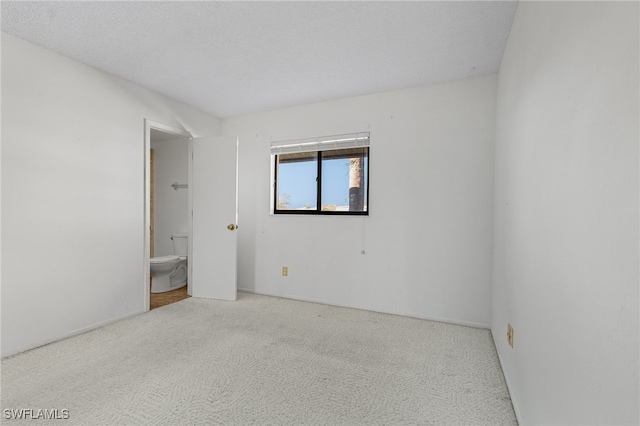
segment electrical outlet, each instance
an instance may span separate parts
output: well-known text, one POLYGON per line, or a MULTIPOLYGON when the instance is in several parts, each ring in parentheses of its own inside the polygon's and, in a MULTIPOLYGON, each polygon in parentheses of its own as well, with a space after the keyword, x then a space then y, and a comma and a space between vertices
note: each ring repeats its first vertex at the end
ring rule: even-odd
POLYGON ((288 276, 288 267, 284 266, 282 268, 282 276, 288 276))
POLYGON ((511 324, 508 324, 507 331, 507 336, 509 347, 510 345, 513 349, 514 343, 514 330, 511 324))

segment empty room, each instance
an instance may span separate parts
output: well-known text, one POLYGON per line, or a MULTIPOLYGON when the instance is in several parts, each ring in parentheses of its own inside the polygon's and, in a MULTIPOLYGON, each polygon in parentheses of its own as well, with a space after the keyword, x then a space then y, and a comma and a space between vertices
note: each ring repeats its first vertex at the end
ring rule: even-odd
POLYGON ((640 3, 634 1, 196 2, 117 2, 1 1, 1 418, 3 423, 114 424, 473 425, 640 425, 640 3))

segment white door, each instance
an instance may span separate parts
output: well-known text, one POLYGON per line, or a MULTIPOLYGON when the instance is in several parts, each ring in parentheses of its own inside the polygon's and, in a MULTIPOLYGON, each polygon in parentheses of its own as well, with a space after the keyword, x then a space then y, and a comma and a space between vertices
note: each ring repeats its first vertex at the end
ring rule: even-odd
POLYGON ((190 279, 192 296, 226 300, 237 300, 237 231, 237 162, 238 142, 236 137, 209 137, 192 139, 191 192, 192 202, 191 250, 188 261, 191 269, 190 279))

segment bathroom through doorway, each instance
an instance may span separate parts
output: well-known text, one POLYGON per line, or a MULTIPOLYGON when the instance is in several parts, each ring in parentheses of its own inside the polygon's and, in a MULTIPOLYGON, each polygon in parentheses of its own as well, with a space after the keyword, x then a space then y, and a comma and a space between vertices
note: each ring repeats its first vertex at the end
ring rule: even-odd
MULTIPOLYGON (((145 311, 189 297, 190 293, 186 287, 171 289, 167 279, 156 279, 155 288, 150 268, 159 259, 173 255, 173 235, 183 235, 188 238, 190 228, 188 215, 191 209, 191 201, 188 192, 188 181, 190 173, 189 156, 191 135, 186 131, 150 121, 145 119, 145 226, 144 271, 145 311)), ((188 283, 189 268, 182 266, 188 283)), ((188 262, 188 252, 185 253, 188 262)))
MULTIPOLYGON (((145 310, 149 310, 150 291, 149 293, 151 224, 150 193, 150 178, 151 136, 168 138, 179 141, 187 141, 188 171, 188 181, 186 185, 182 182, 173 182, 171 186, 178 190, 186 190, 188 209, 188 234, 180 235, 178 240, 187 239, 187 292, 189 296, 236 301, 237 295, 238 163, 238 138, 229 136, 203 137, 192 138, 189 132, 145 119, 145 141, 144 160, 145 174, 144 255, 144 289, 145 310)), ((155 257, 159 255, 158 251, 159 225, 156 211, 154 225, 155 257)), ((157 178, 158 152, 153 155, 157 178)), ((158 271, 158 265, 154 259, 154 276, 158 271)), ((160 184, 156 178, 154 182, 155 189, 160 184)), ((176 240, 174 233, 172 241, 176 240)))

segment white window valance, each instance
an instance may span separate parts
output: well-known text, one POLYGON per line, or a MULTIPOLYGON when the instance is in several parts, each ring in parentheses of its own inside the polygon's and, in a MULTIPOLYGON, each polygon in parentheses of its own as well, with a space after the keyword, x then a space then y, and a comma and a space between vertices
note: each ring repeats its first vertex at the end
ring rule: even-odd
POLYGON ((292 153, 311 152, 351 148, 364 147, 369 147, 370 141, 370 132, 355 133, 312 138, 283 141, 277 141, 271 142, 271 155, 292 153))

